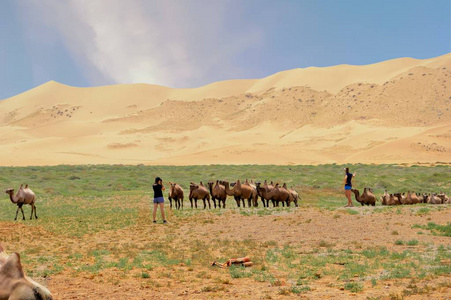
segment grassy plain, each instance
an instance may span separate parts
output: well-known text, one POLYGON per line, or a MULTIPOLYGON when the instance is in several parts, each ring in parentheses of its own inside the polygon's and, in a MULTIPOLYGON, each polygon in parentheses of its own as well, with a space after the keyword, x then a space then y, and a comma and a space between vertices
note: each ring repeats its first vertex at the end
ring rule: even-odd
MULTIPOLYGON (((39 220, 28 221, 30 208, 25 206, 27 220, 14 222, 15 208, 5 194, 0 201, 0 241, 9 252, 19 252, 28 274, 46 284, 58 299, 78 299, 88 295, 93 299, 112 297, 135 299, 150 297, 169 299, 176 297, 201 299, 238 297, 269 299, 295 295, 317 298, 353 296, 364 299, 397 299, 427 295, 431 298, 451 296, 451 222, 449 206, 424 204, 399 207, 357 207, 353 209, 342 208, 346 201, 342 193, 343 165, 303 166, 257 166, 253 165, 225 166, 218 165, 177 167, 157 166, 94 165, 84 166, 29 167, 0 167, 0 183, 5 189, 27 183, 38 194, 37 211, 39 220), (169 225, 150 224, 151 184, 155 176, 181 184, 187 196, 189 182, 219 179, 236 179, 273 180, 291 185, 302 195, 300 208, 238 208, 230 197, 226 209, 192 210, 185 195, 185 208, 179 211, 167 209, 169 225), (254 263, 252 268, 219 269, 210 267, 211 262, 249 255, 254 263)), ((371 187, 379 197, 385 188, 390 191, 451 192, 451 166, 352 165, 350 170, 358 173, 354 183, 358 188, 371 187)))

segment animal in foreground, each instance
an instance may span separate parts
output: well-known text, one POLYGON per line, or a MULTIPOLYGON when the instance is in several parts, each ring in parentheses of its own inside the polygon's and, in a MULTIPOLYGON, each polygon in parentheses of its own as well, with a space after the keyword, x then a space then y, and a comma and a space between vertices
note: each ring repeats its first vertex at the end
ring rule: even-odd
POLYGON ((25 186, 21 185, 18 190, 15 196, 14 193, 14 189, 10 188, 5 191, 5 193, 9 194, 11 202, 17 205, 18 207, 16 211, 16 215, 14 220, 17 220, 17 217, 19 210, 21 211, 23 216, 23 220, 25 220, 25 216, 24 213, 23 208, 22 208, 24 204, 28 204, 32 207, 30 219, 31 220, 33 216, 33 211, 36 219, 37 219, 36 208, 35 204, 36 196, 34 192, 26 185, 25 186))
POLYGON ((48 289, 33 280, 24 274, 24 271, 21 264, 20 256, 17 252, 10 255, 5 254, 3 247, 0 244, 0 299, 3 300, 51 300, 53 299, 52 295, 48 289))
POLYGON ((183 208, 184 191, 183 190, 181 186, 176 183, 170 182, 169 181, 170 187, 168 197, 168 199, 170 203, 170 207, 172 210, 172 201, 173 199, 177 210, 178 209, 183 208))
POLYGON ((206 201, 208 201, 209 209, 211 209, 210 195, 208 191, 205 187, 201 181, 200 184, 198 184, 191 182, 190 184, 190 188, 189 199, 191 204, 191 208, 193 208, 193 201, 194 199, 195 208, 197 208, 197 201, 198 199, 202 199, 204 204, 204 210, 206 207, 206 201))
POLYGON ((358 189, 352 189, 350 190, 354 193, 356 201, 360 203, 362 206, 366 205, 370 205, 375 206, 376 198, 371 192, 369 189, 365 188, 364 191, 364 192, 361 196, 358 189))

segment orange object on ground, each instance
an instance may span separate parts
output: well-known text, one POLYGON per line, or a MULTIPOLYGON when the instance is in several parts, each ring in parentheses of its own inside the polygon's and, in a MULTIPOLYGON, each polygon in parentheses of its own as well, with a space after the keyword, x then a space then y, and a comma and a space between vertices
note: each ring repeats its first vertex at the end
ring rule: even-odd
POLYGON ((232 265, 241 265, 245 267, 249 267, 253 265, 253 264, 250 260, 250 258, 246 256, 247 257, 239 258, 234 258, 230 259, 224 263, 220 263, 216 262, 216 261, 211 264, 213 266, 217 266, 221 268, 229 267, 232 265))

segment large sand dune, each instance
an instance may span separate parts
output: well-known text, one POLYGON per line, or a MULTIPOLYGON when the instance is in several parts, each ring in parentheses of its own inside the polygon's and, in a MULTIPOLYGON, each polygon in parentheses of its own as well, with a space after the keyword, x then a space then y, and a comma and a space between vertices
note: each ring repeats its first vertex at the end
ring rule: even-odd
POLYGON ((177 89, 145 84, 121 85, 86 88, 71 87, 52 81, 16 96, 0 101, 0 148, 2 155, 1 165, 112 164, 252 164, 388 163, 420 163, 451 162, 451 53, 436 58, 421 60, 402 58, 364 66, 339 65, 331 67, 287 70, 261 79, 223 81, 192 89, 177 89))

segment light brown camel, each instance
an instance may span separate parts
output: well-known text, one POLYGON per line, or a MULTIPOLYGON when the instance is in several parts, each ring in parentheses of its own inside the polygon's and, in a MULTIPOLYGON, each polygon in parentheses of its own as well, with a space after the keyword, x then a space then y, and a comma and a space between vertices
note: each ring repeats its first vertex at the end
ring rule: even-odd
MULTIPOLYGON (((252 203, 254 207, 258 207, 258 194, 256 186, 253 181, 252 179, 251 182, 247 182, 249 181, 246 179, 244 185, 246 185, 252 188, 253 189, 252 194, 252 203)), ((249 206, 250 208, 250 203, 249 206)))
POLYGON ((16 253, 9 255, 5 253, 3 248, 0 244, 0 299, 3 300, 37 300, 35 299, 49 300, 53 299, 52 295, 48 289, 33 280, 24 274, 20 259, 20 255, 16 253))
POLYGON ((389 196, 387 189, 386 191, 385 189, 384 194, 385 195, 381 196, 381 204, 384 205, 389 205, 388 203, 390 196, 390 194, 389 196))
POLYGON ((438 197, 442 200, 442 204, 449 204, 451 203, 449 198, 446 194, 441 191, 439 192, 441 193, 437 194, 437 198, 438 197))
POLYGON ((170 182, 169 181, 170 187, 168 197, 170 203, 170 207, 172 210, 172 201, 173 199, 177 210, 178 209, 183 208, 184 191, 183 190, 181 186, 176 183, 170 182))
POLYGON ((442 204, 442 199, 438 197, 436 193, 429 195, 429 198, 428 203, 431 204, 442 204))
POLYGON ((360 203, 362 206, 366 205, 370 206, 369 205, 375 206, 376 198, 366 187, 364 190, 364 192, 360 197, 360 193, 358 189, 352 189, 350 190, 354 193, 356 201, 360 203))
POLYGON ((190 187, 189 199, 191 204, 191 208, 193 208, 193 199, 195 204, 195 208, 197 209, 197 201, 198 199, 202 199, 204 204, 204 209, 206 209, 206 200, 208 201, 209 209, 211 209, 210 195, 207 189, 204 187, 202 182, 201 181, 199 185, 195 183, 191 182, 190 187))
POLYGON ((283 206, 285 206, 285 202, 289 207, 290 198, 292 197, 290 192, 286 189, 279 187, 279 183, 277 183, 272 191, 267 193, 267 197, 273 201, 275 201, 277 207, 278 207, 280 202, 283 206))
POLYGON ((9 194, 11 202, 17 205, 18 207, 16 211, 16 215, 14 220, 17 220, 19 209, 21 210, 23 216, 23 220, 25 220, 24 212, 22 207, 24 204, 28 204, 32 207, 30 219, 31 221, 34 211, 34 214, 36 219, 38 218, 36 212, 35 200, 36 198, 35 194, 32 190, 28 188, 27 184, 24 189, 23 184, 19 187, 19 188, 15 196, 14 195, 14 189, 11 188, 6 190, 5 193, 9 194))
POLYGON ((288 189, 286 183, 284 183, 282 188, 286 189, 290 194, 289 203, 288 201, 288 205, 289 207, 291 202, 293 202, 297 208, 298 206, 298 202, 299 196, 297 192, 291 187, 292 188, 288 189))
POLYGON ((214 204, 214 208, 216 208, 216 198, 218 201, 218 207, 221 208, 221 201, 222 203, 223 208, 225 208, 225 203, 227 196, 224 185, 221 185, 217 179, 216 182, 211 181, 209 182, 208 183, 210 194, 214 204))

